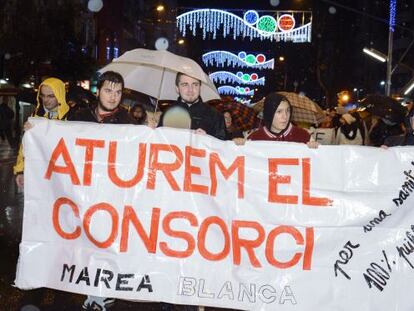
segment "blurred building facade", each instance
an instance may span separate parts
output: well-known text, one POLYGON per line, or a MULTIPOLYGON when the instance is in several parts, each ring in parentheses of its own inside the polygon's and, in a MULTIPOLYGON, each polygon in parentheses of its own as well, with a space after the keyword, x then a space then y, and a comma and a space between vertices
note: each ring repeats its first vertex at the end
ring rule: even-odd
MULTIPOLYGON (((392 52, 392 66, 394 70, 391 77, 391 94, 398 94, 403 86, 414 76, 413 70, 414 66, 414 3, 411 1, 396 1, 396 25, 393 33, 392 52)), ((356 34, 355 40, 360 47, 365 47, 372 48, 388 56, 388 45, 390 0, 380 0, 374 1, 364 0, 358 2, 358 10, 363 13, 366 13, 359 18, 359 28, 356 34)), ((361 82, 364 87, 372 92, 383 92, 385 87, 381 82, 386 80, 386 63, 380 63, 367 55, 363 55, 362 61, 358 63, 355 69, 358 76, 363 78, 361 82)))
POLYGON ((160 38, 166 38, 168 41, 168 49, 173 52, 177 52, 180 48, 177 42, 177 33, 175 24, 176 8, 176 1, 170 0, 162 2, 162 8, 157 2, 141 0, 103 0, 104 4, 102 10, 94 14, 93 19, 88 19, 93 21, 94 27, 90 27, 90 32, 89 36, 95 36, 95 40, 91 40, 95 45, 95 56, 101 66, 108 63, 114 58, 116 58, 126 51, 137 48, 155 49, 155 42, 160 38))
MULTIPOLYGON (((37 84, 43 76, 55 75, 65 80, 88 79, 99 68, 128 50, 139 48, 154 49, 156 40, 164 37, 168 42, 168 50, 194 59, 200 63, 202 53, 216 48, 220 45, 215 41, 187 36, 184 44, 178 44, 180 36, 176 28, 176 17, 180 10, 208 6, 212 8, 272 10, 313 10, 312 43, 303 44, 256 42, 260 49, 270 57, 284 56, 285 61, 276 64, 273 76, 269 78, 269 88, 258 93, 265 95, 269 91, 284 89, 291 91, 302 91, 321 102, 323 97, 328 106, 336 102, 336 94, 344 90, 357 90, 355 96, 361 98, 368 93, 382 93, 384 88, 380 83, 386 76, 386 65, 378 62, 362 53, 362 47, 370 47, 387 54, 388 32, 389 0, 314 1, 310 0, 282 2, 276 7, 271 6, 268 0, 249 2, 213 0, 208 1, 174 0, 155 1, 141 0, 104 0, 102 9, 95 13, 88 10, 88 0, 29 0, 25 1, 3 0, 0 15, 0 73, 3 78, 8 76, 15 85, 30 81, 37 84), (162 3, 164 9, 158 9, 162 3)), ((410 1, 397 1, 397 24, 394 35, 394 65, 401 59, 401 63, 392 74, 392 91, 396 92, 412 78, 414 64, 413 29, 414 3, 410 1)), ((237 43, 224 40, 233 50, 241 49, 254 50, 249 39, 237 43)))
POLYGON ((141 0, 102 0, 103 6, 98 12, 92 12, 88 10, 88 0, 59 0, 55 1, 35 0, 22 1, 14 0, 4 0, 0 16, 0 72, 1 78, 7 77, 16 84, 31 82, 38 84, 43 76, 55 75, 65 80, 86 79, 100 67, 106 64, 126 51, 135 48, 145 48, 154 49, 156 40, 161 37, 167 38, 169 51, 185 53, 184 47, 178 44, 175 24, 176 8, 177 4, 175 0, 162 1, 164 9, 160 11, 157 2, 141 0))

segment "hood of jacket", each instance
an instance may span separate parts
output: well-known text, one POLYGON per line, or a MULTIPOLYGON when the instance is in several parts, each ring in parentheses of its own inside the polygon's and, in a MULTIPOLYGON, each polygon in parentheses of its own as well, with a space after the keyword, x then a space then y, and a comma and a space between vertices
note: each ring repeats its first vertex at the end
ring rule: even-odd
POLYGON ((66 92, 65 85, 60 79, 54 78, 48 78, 41 83, 37 94, 37 105, 35 110, 34 115, 44 117, 47 115, 39 97, 40 95, 40 91, 42 86, 47 86, 51 88, 58 102, 57 117, 58 120, 66 119, 65 118, 70 108, 66 101, 66 92))
POLYGON ((275 113, 278 107, 282 101, 286 101, 289 105, 291 109, 291 113, 289 121, 285 129, 280 133, 276 134, 277 135, 283 134, 283 133, 289 126, 291 121, 292 115, 292 108, 291 104, 288 99, 284 96, 277 93, 271 93, 265 97, 264 103, 263 116, 263 122, 267 129, 269 130, 272 128, 272 124, 275 113))

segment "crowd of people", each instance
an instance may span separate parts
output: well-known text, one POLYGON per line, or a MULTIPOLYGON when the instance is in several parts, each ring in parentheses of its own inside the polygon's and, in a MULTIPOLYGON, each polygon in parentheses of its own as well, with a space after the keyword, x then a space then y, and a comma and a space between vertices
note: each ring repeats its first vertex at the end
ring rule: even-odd
MULTIPOLYGON (((147 113, 142 105, 138 104, 128 110, 121 105, 124 86, 124 79, 118 72, 108 71, 100 75, 97 86, 96 103, 82 107, 78 105, 68 103, 75 98, 69 98, 65 91, 65 84, 57 78, 49 78, 43 81, 38 88, 37 103, 33 116, 55 120, 82 121, 106 124, 127 124, 146 125, 154 128, 162 126, 169 126, 186 127, 201 135, 210 135, 221 140, 232 140, 238 145, 242 145, 248 140, 257 140, 294 142, 307 144, 311 148, 318 148, 319 143, 312 138, 310 131, 295 125, 292 121, 293 107, 287 98, 275 92, 267 95, 264 101, 263 116, 261 123, 257 128, 242 132, 232 123, 232 111, 225 111, 221 113, 203 101, 199 94, 202 86, 201 81, 182 73, 177 74, 175 84, 178 99, 161 116, 158 120, 153 114, 147 113)), ((408 107, 404 122, 399 124, 380 117, 371 117, 368 124, 356 111, 340 114, 334 109, 326 110, 326 119, 318 127, 334 129, 334 135, 333 144, 380 146, 413 145, 414 114, 412 105, 408 107)), ((24 187, 24 155, 21 147, 14 170, 18 187, 24 187)), ((109 299, 89 296, 82 307, 86 310, 92 310, 95 305, 106 307, 115 301, 109 299)), ((0 109, 1 118, 13 119, 10 112, 1 104, 0 109)), ((167 310, 172 310, 170 305, 164 303, 163 308, 167 310)), ((27 123, 24 130, 28 130, 33 126, 27 123)))
POLYGON ((331 128, 334 132, 334 137, 331 144, 344 145, 361 145, 379 147, 385 147, 413 145, 413 127, 413 102, 406 102, 406 108, 401 109, 403 114, 398 118, 387 116, 379 116, 370 114, 363 119, 360 113, 355 110, 344 113, 339 113, 333 109, 328 110, 326 119, 320 126, 320 128, 331 128))

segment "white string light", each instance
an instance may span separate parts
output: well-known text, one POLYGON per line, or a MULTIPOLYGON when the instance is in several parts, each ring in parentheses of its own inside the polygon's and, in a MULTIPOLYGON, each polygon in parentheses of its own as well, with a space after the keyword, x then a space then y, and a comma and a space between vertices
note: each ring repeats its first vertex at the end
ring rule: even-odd
POLYGON ((231 72, 225 71, 218 71, 210 74, 209 76, 212 81, 220 83, 235 83, 247 85, 264 85, 265 83, 265 77, 263 77, 259 78, 257 74, 257 73, 248 74, 246 73, 238 72, 235 74, 231 72))
POLYGON ((307 42, 311 42, 311 12, 296 12, 296 14, 308 14, 307 23, 296 27, 294 14, 290 12, 273 11, 279 16, 277 21, 273 16, 269 15, 259 16, 258 11, 251 10, 247 11, 242 18, 234 14, 227 11, 215 9, 196 9, 177 16, 177 26, 181 34, 185 37, 188 26, 193 36, 196 36, 197 29, 201 29, 204 40, 206 37, 207 33, 211 33, 214 40, 217 35, 217 31, 222 27, 222 34, 224 38, 231 34, 234 40, 241 36, 244 38, 260 38, 261 40, 290 41, 297 43, 307 42))
POLYGON ((243 51, 239 52, 238 55, 232 53, 227 51, 219 50, 215 50, 206 53, 202 55, 202 60, 206 66, 210 66, 223 67, 230 66, 233 68, 240 68, 265 69, 274 69, 274 58, 267 60, 264 54, 256 54, 258 55, 248 54, 243 51))
POLYGON ((235 87, 225 85, 227 86, 221 86, 217 88, 218 92, 222 95, 236 95, 240 96, 245 95, 250 96, 254 96, 254 90, 247 87, 241 87, 237 86, 235 87))

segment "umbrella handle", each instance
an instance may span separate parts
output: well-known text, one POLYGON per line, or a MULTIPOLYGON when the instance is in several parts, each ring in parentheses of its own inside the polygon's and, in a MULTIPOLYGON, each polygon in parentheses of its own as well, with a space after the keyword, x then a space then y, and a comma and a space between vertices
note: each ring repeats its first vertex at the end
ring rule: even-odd
POLYGON ((164 76, 165 71, 165 67, 163 67, 163 69, 160 83, 159 88, 158 95, 156 99, 157 99, 156 107, 155 108, 155 112, 157 112, 159 99, 160 99, 161 91, 162 84, 164 76))
POLYGON ((157 98, 154 112, 155 114, 157 112, 159 100, 157 98))

